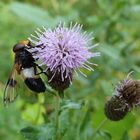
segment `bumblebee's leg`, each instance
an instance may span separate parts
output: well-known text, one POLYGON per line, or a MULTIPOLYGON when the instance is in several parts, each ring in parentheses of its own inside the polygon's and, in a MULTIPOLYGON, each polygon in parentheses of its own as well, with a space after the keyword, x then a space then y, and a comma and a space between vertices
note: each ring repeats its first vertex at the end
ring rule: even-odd
POLYGON ((38 73, 37 72, 37 68, 35 63, 34 70, 34 74, 37 75, 42 74, 42 71, 38 73))
POLYGON ((38 48, 44 49, 46 47, 42 44, 44 43, 34 46, 38 48))
POLYGON ((36 48, 34 47, 44 49, 46 47, 42 45, 44 44, 43 43, 35 46, 27 45, 29 46, 25 46, 29 49, 36 48))
POLYGON ((47 75, 47 73, 43 71, 43 70, 40 66, 35 63, 34 71, 35 75, 39 75, 43 73, 43 74, 47 75), (37 73, 37 66, 41 71, 42 72, 37 73))

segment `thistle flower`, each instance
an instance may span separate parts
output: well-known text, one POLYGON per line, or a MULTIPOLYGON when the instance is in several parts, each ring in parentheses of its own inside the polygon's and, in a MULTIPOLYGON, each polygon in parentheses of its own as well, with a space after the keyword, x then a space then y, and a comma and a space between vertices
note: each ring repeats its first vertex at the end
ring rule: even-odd
POLYGON ((130 78, 129 77, 130 74, 129 73, 126 79, 125 79, 116 86, 115 95, 108 101, 107 102, 105 106, 105 115, 110 119, 116 121, 123 119, 129 111, 130 111, 135 107, 139 105, 140 105, 140 80, 134 80, 130 78))
POLYGON ((90 50, 95 47, 97 46, 97 44, 93 45, 92 46, 92 42, 93 38, 92 35, 85 32, 82 32, 82 27, 81 25, 76 23, 75 25, 70 24, 70 27, 66 27, 65 24, 60 23, 57 28, 51 29, 46 29, 44 26, 42 30, 38 29, 37 28, 36 35, 36 36, 32 35, 29 39, 35 46, 34 48, 30 49, 30 51, 35 59, 39 60, 40 64, 40 66, 44 65, 47 67, 45 71, 48 73, 48 81, 51 86, 55 89, 59 91, 63 91, 65 89, 69 87, 69 85, 72 81, 73 73, 77 70, 85 76, 87 76, 85 74, 81 72, 79 68, 83 67, 84 68, 88 70, 93 71, 93 68, 89 65, 97 65, 95 64, 90 62, 87 60, 93 57, 99 56, 101 54, 98 52, 91 52, 90 50))

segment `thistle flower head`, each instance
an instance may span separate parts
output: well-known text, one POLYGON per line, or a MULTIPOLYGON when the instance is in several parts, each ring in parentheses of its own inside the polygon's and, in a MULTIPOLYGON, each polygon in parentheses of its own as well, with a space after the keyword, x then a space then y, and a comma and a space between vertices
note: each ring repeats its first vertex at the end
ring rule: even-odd
POLYGON ((31 38, 29 38, 30 41, 35 44, 34 48, 30 49, 30 51, 33 55, 34 58, 40 60, 38 61, 43 62, 39 65, 43 65, 47 66, 47 67, 46 71, 50 71, 48 72, 51 73, 51 78, 49 75, 49 82, 50 82, 56 77, 54 76, 59 77, 61 82, 65 82, 66 79, 72 80, 72 73, 77 69, 84 75, 85 75, 78 69, 82 67, 90 71, 94 69, 89 65, 97 65, 88 61, 89 58, 95 57, 100 55, 99 52, 91 52, 90 49, 94 48, 98 44, 92 45, 92 39, 93 39, 92 35, 85 32, 82 32, 82 26, 78 24, 73 25, 71 24, 70 23, 70 27, 66 27, 65 24, 60 23, 57 28, 51 29, 47 29, 43 26, 43 30, 37 29, 36 34, 36 36, 32 35, 31 34, 31 38))
POLYGON ((130 75, 129 73, 126 79, 125 79, 117 85, 115 91, 115 95, 108 101, 107 102, 105 106, 105 113, 108 118, 116 121, 121 119, 125 117, 125 115, 135 107, 139 105, 140 105, 140 80, 134 80, 128 76, 130 75))

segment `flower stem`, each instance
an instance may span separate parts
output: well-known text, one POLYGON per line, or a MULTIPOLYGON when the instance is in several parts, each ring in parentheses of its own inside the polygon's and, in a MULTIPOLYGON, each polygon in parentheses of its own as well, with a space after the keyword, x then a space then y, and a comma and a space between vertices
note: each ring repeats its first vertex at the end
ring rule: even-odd
POLYGON ((56 101, 55 113, 55 119, 56 133, 56 139, 59 140, 61 139, 61 135, 59 131, 59 119, 60 105, 60 100, 59 93, 57 93, 55 97, 56 99, 55 103, 56 101))
POLYGON ((58 93, 60 98, 63 99, 64 97, 64 91, 59 91, 58 93))
POLYGON ((108 119, 106 117, 99 125, 96 129, 93 135, 94 138, 96 135, 105 124, 107 123, 108 119))

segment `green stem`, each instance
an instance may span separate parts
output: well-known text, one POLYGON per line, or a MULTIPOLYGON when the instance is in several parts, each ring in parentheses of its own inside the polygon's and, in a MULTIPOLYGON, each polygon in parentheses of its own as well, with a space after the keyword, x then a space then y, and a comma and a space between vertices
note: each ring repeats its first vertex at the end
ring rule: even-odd
POLYGON ((41 102, 39 100, 39 95, 38 97, 37 95, 39 104, 38 107, 37 114, 33 122, 35 124, 37 124, 38 121, 40 116, 41 110, 41 102))
POLYGON ((36 116, 33 122, 34 124, 38 124, 36 123, 38 122, 41 110, 41 104, 39 104, 38 109, 37 115, 36 116))
POLYGON ((57 93, 56 100, 56 108, 55 112, 56 110, 55 118, 56 124, 56 128, 60 127, 59 126, 59 113, 60 105, 60 101, 58 100, 60 100, 58 95, 57 93))
POLYGON ((51 90, 48 88, 47 87, 46 91, 51 94, 55 96, 56 96, 56 93, 51 90))
POLYGON ((59 93, 57 93, 55 97, 56 99, 55 103, 56 101, 55 113, 55 118, 56 132, 56 140, 60 140, 61 138, 61 136, 59 130, 59 118, 60 104, 60 100, 59 93))
POLYGON ((107 123, 108 119, 106 117, 99 125, 96 129, 93 135, 94 138, 96 135, 105 124, 107 123))
POLYGON ((60 98, 63 99, 64 97, 64 91, 59 91, 58 93, 60 98))

